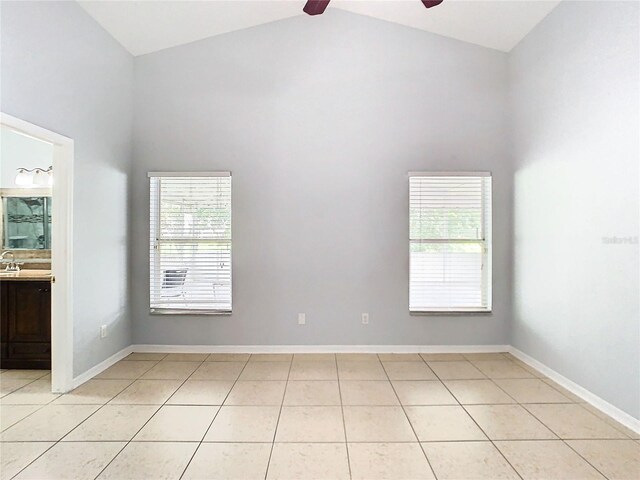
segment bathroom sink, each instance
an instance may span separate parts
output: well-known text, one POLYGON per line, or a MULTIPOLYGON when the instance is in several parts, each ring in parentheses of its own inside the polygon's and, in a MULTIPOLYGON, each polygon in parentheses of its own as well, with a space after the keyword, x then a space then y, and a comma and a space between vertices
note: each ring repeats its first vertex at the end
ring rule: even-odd
POLYGON ((15 280, 35 280, 46 281, 51 279, 51 271, 49 270, 24 269, 17 272, 0 271, 0 279, 5 278, 15 280))

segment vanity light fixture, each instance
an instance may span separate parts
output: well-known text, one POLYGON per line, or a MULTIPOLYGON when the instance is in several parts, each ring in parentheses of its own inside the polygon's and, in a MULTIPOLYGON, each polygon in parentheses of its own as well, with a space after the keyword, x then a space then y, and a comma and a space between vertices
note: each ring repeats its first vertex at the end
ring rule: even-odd
POLYGON ((23 167, 17 168, 18 172, 15 178, 15 185, 22 187, 51 187, 53 184, 53 167, 49 166, 47 170, 37 167, 33 169, 28 169, 23 167))

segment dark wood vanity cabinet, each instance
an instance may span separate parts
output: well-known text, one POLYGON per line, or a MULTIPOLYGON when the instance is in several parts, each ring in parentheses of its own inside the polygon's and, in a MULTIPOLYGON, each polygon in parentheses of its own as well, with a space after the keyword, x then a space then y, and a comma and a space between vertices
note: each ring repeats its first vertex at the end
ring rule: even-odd
POLYGON ((0 286, 0 310, 1 322, 0 341, 1 345, 0 368, 21 369, 50 369, 51 365, 51 286, 50 282, 40 281, 1 281, 0 286))

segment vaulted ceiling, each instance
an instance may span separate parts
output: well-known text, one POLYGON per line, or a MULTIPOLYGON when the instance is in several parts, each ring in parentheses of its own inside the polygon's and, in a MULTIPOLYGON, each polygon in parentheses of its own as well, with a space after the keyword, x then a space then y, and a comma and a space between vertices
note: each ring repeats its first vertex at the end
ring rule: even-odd
MULTIPOLYGON (((140 0, 134 1, 94 1, 78 0, 79 4, 133 55, 141 55, 203 39, 208 37, 304 14, 302 10, 306 0, 245 0, 177 1, 140 0)), ((441 5, 427 10, 419 0, 332 0, 327 9, 339 9, 415 28, 502 51, 508 52, 542 20, 561 0, 510 0, 495 1, 473 0, 445 0, 441 5)), ((309 22, 318 21, 318 17, 307 17, 309 22)))

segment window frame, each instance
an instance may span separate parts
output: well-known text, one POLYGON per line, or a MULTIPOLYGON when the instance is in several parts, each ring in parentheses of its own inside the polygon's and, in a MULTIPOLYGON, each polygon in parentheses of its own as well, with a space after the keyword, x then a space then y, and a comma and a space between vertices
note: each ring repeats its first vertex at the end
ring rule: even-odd
MULTIPOLYGON (((148 172, 149 186, 150 215, 149 222, 149 283, 149 314, 154 315, 231 315, 233 307, 233 208, 232 204, 233 200, 231 179, 232 175, 230 171, 213 171, 209 172, 148 172), (159 244, 163 242, 179 241, 187 241, 183 238, 173 238, 163 237, 160 231, 161 200, 162 196, 161 190, 158 190, 155 200, 155 216, 152 216, 154 198, 152 196, 151 184, 155 179, 164 177, 172 178, 189 177, 229 177, 230 184, 229 191, 230 210, 229 214, 230 224, 230 234, 229 239, 224 241, 214 238, 209 240, 224 243, 228 242, 229 248, 229 284, 230 288, 229 309, 208 308, 204 309, 188 308, 154 307, 152 303, 152 293, 154 275, 158 276, 158 272, 152 273, 151 255, 155 255, 156 260, 152 263, 158 268, 159 244), (155 231, 155 238, 152 236, 155 231)), ((210 239, 190 239, 194 243, 205 241, 210 239)))
POLYGON ((493 189, 493 182, 492 171, 410 171, 408 175, 409 225, 408 262, 409 266, 408 289, 408 307, 410 315, 475 315, 492 314, 493 305, 492 290, 493 277, 492 271, 493 189), (486 306, 429 308, 411 308, 411 283, 412 263, 411 246, 416 243, 447 244, 464 243, 479 244, 482 250, 482 282, 481 287, 484 291, 486 298, 486 306), (482 238, 477 240, 471 239, 411 239, 411 177, 485 177, 489 179, 488 192, 488 198, 484 188, 481 195, 482 206, 481 210, 482 220, 480 225, 482 238))

